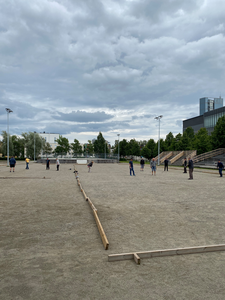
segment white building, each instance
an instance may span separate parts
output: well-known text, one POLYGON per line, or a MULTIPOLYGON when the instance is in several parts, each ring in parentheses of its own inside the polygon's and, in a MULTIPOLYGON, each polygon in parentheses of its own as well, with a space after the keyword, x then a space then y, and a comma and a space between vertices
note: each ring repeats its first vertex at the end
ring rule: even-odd
POLYGON ((52 150, 53 152, 58 145, 57 140, 58 138, 59 140, 59 134, 57 133, 48 133, 42 132, 44 133, 39 133, 39 135, 45 139, 45 142, 48 142, 52 148, 52 150))

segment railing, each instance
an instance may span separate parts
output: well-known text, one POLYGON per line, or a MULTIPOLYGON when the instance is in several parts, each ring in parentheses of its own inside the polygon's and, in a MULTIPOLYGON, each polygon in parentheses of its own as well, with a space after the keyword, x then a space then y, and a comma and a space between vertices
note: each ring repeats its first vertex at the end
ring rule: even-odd
POLYGON ((173 163, 184 155, 184 151, 182 151, 175 156, 175 157, 170 160, 170 163, 173 164, 173 163))
POLYGON ((173 152, 170 152, 166 155, 161 159, 160 158, 160 163, 162 163, 166 160, 164 159, 167 159, 173 155, 173 152))
POLYGON ((214 156, 220 155, 225 153, 225 148, 218 148, 218 149, 210 151, 206 153, 202 154, 199 155, 194 157, 193 160, 194 163, 210 158, 214 156))

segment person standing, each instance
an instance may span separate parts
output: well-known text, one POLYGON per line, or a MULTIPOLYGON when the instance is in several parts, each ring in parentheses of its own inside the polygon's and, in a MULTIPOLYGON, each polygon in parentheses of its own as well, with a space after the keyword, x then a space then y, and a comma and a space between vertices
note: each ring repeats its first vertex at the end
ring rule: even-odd
POLYGON ((130 172, 130 176, 132 176, 132 172, 133 172, 133 176, 135 176, 134 170, 133 167, 133 158, 131 158, 129 164, 130 172))
POLYGON ((187 160, 185 156, 184 160, 184 164, 183 162, 184 168, 184 172, 182 173, 187 173, 187 160))
POLYGON ((27 156, 25 160, 26 164, 26 169, 29 169, 29 164, 30 160, 27 156))
POLYGON ((150 161, 150 166, 152 170, 152 176, 154 171, 154 175, 156 175, 156 163, 155 158, 152 158, 151 163, 150 161))
POLYGON ((13 168, 13 173, 15 169, 16 162, 15 158, 12 156, 9 161, 10 165, 10 173, 12 168, 13 168))
POLYGON ((164 161, 164 171, 166 171, 167 170, 168 172, 168 162, 169 164, 167 157, 164 161))
POLYGON ((90 172, 91 168, 93 165, 93 161, 92 161, 87 165, 88 167, 88 172, 90 172))
POLYGON ((224 167, 223 163, 219 160, 221 159, 219 159, 217 165, 217 169, 218 167, 220 176, 221 178, 223 176, 222 171, 224 167))
POLYGON ((58 158, 56 158, 56 163, 57 171, 59 171, 59 167, 60 163, 58 158))
POLYGON ((142 156, 141 159, 140 163, 141 167, 141 171, 144 171, 144 168, 145 162, 142 156))
POLYGON ((189 180, 193 180, 193 170, 194 168, 193 161, 190 157, 188 161, 189 175, 189 180))
POLYGON ((46 164, 46 170, 49 170, 50 168, 50 161, 47 157, 46 164))

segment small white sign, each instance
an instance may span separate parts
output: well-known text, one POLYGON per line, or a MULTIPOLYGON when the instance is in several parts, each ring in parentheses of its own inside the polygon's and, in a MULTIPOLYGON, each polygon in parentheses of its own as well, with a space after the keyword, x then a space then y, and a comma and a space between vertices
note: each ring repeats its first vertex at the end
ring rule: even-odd
POLYGON ((77 160, 77 164, 87 164, 87 160, 77 160))

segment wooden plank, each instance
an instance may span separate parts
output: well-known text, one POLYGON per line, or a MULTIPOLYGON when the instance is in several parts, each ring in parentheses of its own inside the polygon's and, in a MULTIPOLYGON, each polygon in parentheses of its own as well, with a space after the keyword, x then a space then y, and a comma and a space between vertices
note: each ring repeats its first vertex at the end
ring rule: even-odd
POLYGON ((97 212, 97 210, 94 205, 90 199, 91 198, 86 197, 88 198, 86 199, 91 207, 91 208, 97 212))
POLYGON ((134 253, 134 257, 133 255, 134 261, 137 263, 135 264, 140 264, 140 257, 136 254, 138 253, 134 253))
POLYGON ((192 254, 204 253, 208 252, 225 251, 225 244, 221 244, 217 245, 213 245, 203 246, 193 247, 181 248, 171 249, 159 250, 142 252, 128 253, 109 255, 108 257, 108 261, 128 260, 134 258, 134 254, 136 254, 140 259, 167 256, 179 255, 192 254))
POLYGON ((98 217, 97 213, 94 209, 93 211, 94 215, 98 229, 103 243, 105 250, 108 250, 109 244, 108 240, 106 236, 100 221, 98 217))
POLYGON ((125 253, 121 254, 114 254, 108 255, 108 261, 110 262, 117 261, 126 260, 130 260, 134 259, 134 253, 125 253))

